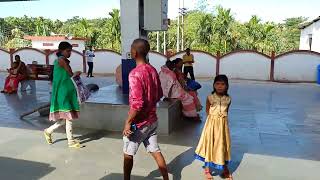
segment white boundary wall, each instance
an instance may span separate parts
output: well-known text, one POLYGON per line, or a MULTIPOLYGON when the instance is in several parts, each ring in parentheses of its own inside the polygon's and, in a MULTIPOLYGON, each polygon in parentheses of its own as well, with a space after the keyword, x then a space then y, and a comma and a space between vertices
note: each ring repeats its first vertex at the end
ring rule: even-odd
POLYGON ((26 64, 32 64, 33 61, 37 61, 39 65, 40 64, 44 64, 46 63, 45 58, 45 54, 42 53, 34 50, 32 49, 23 49, 19 51, 18 51, 13 54, 13 59, 15 55, 19 55, 22 61, 26 64))
POLYGON ((1 51, 0 49, 0 71, 4 71, 9 68, 10 68, 10 54, 4 51, 1 51))
MULTIPOLYGON (((220 60, 220 74, 225 74, 229 76, 229 78, 246 79, 259 80, 269 80, 270 78, 271 61, 269 57, 255 52, 245 51, 239 51, 223 56, 220 60)), ((318 53, 307 51, 293 51, 276 57, 274 65, 274 79, 277 81, 316 81, 317 75, 317 66, 320 65, 320 54, 318 53)), ((95 52, 96 57, 94 59, 94 72, 102 74, 114 74, 117 68, 121 63, 121 55, 115 52, 107 50, 101 50, 95 52)), ((204 52, 194 51, 191 53, 194 55, 195 59, 194 69, 196 77, 214 77, 216 74, 217 57, 204 52)), ((19 54, 21 58, 26 64, 30 64, 34 61, 36 61, 40 64, 46 64, 46 55, 33 49, 23 49, 12 54, 14 55, 19 54)), ((161 67, 165 64, 167 58, 161 54, 154 52, 150 52, 149 55, 150 62, 159 72, 161 67)), ((83 56, 75 52, 73 52, 70 59, 72 69, 75 71, 83 71, 83 56)), ((0 70, 5 71, 10 65, 10 54, 4 51, 0 51, 0 70)), ((49 64, 52 64, 56 57, 55 53, 49 54, 49 64)), ((182 51, 169 59, 173 60, 178 57, 182 57, 184 53, 182 51)))
MULTIPOLYGON (((201 52, 196 51, 192 52, 191 50, 191 52, 194 56, 195 63, 194 64, 194 73, 196 77, 214 77, 216 74, 216 63, 217 59, 213 56, 209 54, 201 52)), ((170 58, 172 60, 173 60, 179 57, 180 58, 182 58, 185 53, 180 53, 170 58)))
MULTIPOLYGON (((96 53, 95 51, 94 64, 94 73, 109 74, 114 74, 116 70, 116 69, 121 63, 121 55, 114 52, 108 51, 97 51, 96 53)), ((88 65, 87 68, 88 70, 88 65)))
POLYGON ((316 81, 317 77, 317 66, 320 65, 320 55, 313 54, 307 53, 303 53, 295 52, 297 53, 293 53, 282 56, 276 59, 275 61, 274 76, 275 80, 282 81, 316 81))
POLYGON ((270 59, 262 55, 252 52, 236 52, 236 53, 228 55, 222 58, 220 62, 220 74, 226 74, 229 78, 244 79, 265 80, 269 80, 270 78, 270 73, 271 63, 270 59))

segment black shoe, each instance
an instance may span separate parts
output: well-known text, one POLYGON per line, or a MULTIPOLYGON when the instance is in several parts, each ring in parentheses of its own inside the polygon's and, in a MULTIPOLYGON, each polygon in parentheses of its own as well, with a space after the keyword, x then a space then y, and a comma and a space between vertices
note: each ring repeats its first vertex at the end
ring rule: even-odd
POLYGON ((94 77, 92 74, 90 77, 94 77))

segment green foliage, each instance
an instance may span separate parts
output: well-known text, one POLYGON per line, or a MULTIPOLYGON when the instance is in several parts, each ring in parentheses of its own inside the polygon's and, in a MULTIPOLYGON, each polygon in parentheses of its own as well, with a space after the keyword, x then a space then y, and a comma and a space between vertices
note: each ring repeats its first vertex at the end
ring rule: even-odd
MULTIPOLYGON (((299 43, 300 31, 298 26, 307 19, 303 17, 291 18, 287 19, 282 23, 266 22, 262 22, 259 17, 254 16, 247 22, 242 23, 235 20, 232 13, 231 9, 225 9, 219 6, 213 9, 210 8, 207 0, 201 0, 197 5, 196 10, 190 11, 184 16, 184 24, 180 26, 180 30, 184 32, 184 48, 189 47, 195 50, 201 50, 215 53, 218 51, 225 53, 236 50, 242 49, 257 50, 269 54, 273 51, 279 53, 299 48, 299 43)), ((38 36, 61 35, 68 35, 76 37, 84 37, 90 39, 87 44, 99 48, 111 49, 120 52, 121 46, 120 15, 120 11, 115 9, 108 13, 108 17, 90 20, 78 17, 77 16, 64 22, 57 20, 52 20, 41 17, 14 17, 0 18, 0 47, 7 48, 16 48, 26 46, 30 46, 30 42, 23 39, 24 35, 38 36)), ((169 29, 166 33, 166 49, 176 49, 177 37, 177 20, 171 20, 171 24, 169 29)), ((149 35, 150 43, 153 50, 157 50, 157 33, 152 31, 149 35)), ((163 52, 164 42, 164 32, 159 32, 159 41, 160 52, 163 52)))
POLYGON ((6 45, 6 48, 20 48, 28 46, 32 45, 31 44, 31 42, 23 39, 24 34, 25 33, 20 30, 21 29, 16 28, 14 29, 13 29, 11 33, 13 37, 13 38, 8 41, 6 45))
POLYGON ((14 17, 0 18, 0 47, 5 48, 17 48, 21 47, 30 46, 31 42, 23 39, 24 35, 39 36, 62 35, 66 35, 76 37, 82 37, 90 39, 86 44, 95 46, 97 48, 105 48, 112 49, 116 51, 120 51, 121 42, 120 41, 121 37, 120 30, 120 10, 115 9, 107 15, 111 17, 89 20, 85 19, 77 16, 64 22, 57 20, 52 20, 41 17, 34 18, 25 16, 20 18, 14 17))
MULTIPOLYGON (((307 19, 302 17, 285 19, 284 23, 262 22, 260 18, 256 16, 254 16, 247 22, 242 23, 235 20, 230 9, 225 9, 218 6, 212 13, 198 10, 191 11, 184 17, 185 21, 184 28, 184 40, 185 48, 188 47, 195 50, 201 50, 216 54, 218 50, 223 54, 231 51, 243 49, 250 50, 256 50, 268 54, 274 51, 279 54, 280 53, 300 48, 299 47, 300 34, 299 25, 307 19)), ((167 49, 176 49, 177 20, 173 20, 167 34, 167 49)), ((149 34, 152 49, 156 51, 156 33, 154 32, 149 34)), ((163 33, 160 33, 160 52, 163 52, 163 33)), ((206 0, 201 3, 206 5, 206 0)))

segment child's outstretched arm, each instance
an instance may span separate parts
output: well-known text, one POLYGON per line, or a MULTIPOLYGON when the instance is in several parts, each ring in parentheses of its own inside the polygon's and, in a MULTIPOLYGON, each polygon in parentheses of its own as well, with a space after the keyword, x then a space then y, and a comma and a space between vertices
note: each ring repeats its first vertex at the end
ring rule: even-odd
POLYGON ((207 98, 206 103, 206 112, 208 116, 209 114, 209 110, 211 105, 209 99, 210 98, 207 98))

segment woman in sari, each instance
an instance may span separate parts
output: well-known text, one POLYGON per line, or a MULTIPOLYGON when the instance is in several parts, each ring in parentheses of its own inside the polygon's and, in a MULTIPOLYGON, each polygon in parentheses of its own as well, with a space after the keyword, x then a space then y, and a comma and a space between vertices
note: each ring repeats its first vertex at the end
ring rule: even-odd
POLYGON ((18 63, 16 62, 15 61, 12 65, 12 68, 8 69, 8 71, 9 75, 7 77, 5 81, 4 89, 0 92, 2 93, 13 94, 17 92, 19 81, 18 67, 18 63))
POLYGON ((22 81, 28 79, 28 70, 26 65, 23 61, 22 62, 20 57, 21 56, 17 55, 15 57, 15 62, 18 63, 18 69, 17 69, 19 77, 19 81, 22 81))
POLYGON ((194 98, 187 92, 185 91, 179 82, 177 78, 175 73, 173 72, 174 66, 174 65, 171 61, 167 61, 165 66, 162 66, 159 75, 164 96, 167 98, 173 98, 178 99, 181 101, 182 105, 182 112, 185 117, 190 118, 195 118, 196 120, 200 120, 199 116, 197 112, 196 105, 194 102, 194 98))
POLYGON ((12 94, 17 93, 19 82, 25 80, 27 77, 27 69, 25 63, 20 60, 20 56, 16 54, 15 58, 15 62, 12 63, 11 68, 7 70, 9 74, 6 79, 5 82, 4 88, 1 92, 1 93, 5 93, 12 94))
POLYGON ((183 62, 181 58, 178 58, 173 61, 174 67, 174 73, 175 73, 179 83, 180 83, 184 90, 194 98, 194 103, 196 106, 197 111, 201 111, 203 107, 202 106, 200 101, 197 95, 197 91, 192 89, 193 88, 188 87, 187 80, 186 76, 185 75, 182 71, 183 62))

